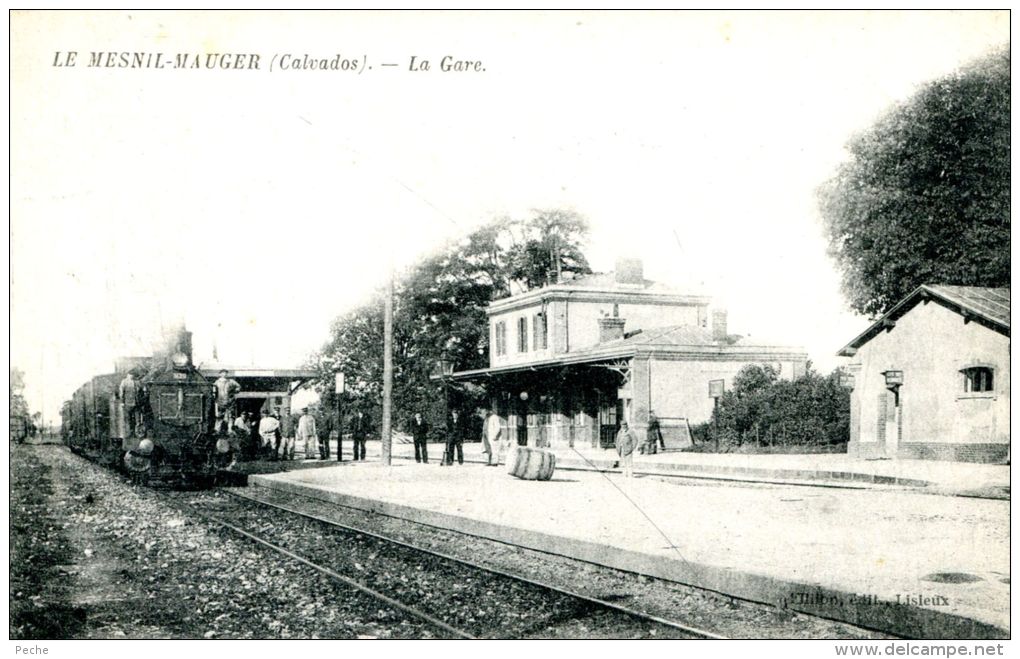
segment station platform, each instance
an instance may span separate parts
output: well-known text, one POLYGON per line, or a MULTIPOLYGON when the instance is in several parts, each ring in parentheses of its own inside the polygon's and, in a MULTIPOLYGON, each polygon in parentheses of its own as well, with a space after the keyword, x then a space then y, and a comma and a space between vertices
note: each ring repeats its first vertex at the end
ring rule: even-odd
POLYGON ((588 470, 558 470, 549 482, 523 481, 509 475, 504 468, 471 463, 449 467, 401 460, 386 467, 373 460, 250 478, 250 485, 288 492, 707 589, 738 598, 770 604, 912 638, 1004 638, 1009 636, 1009 502, 1000 500, 922 495, 911 489, 809 488, 785 484, 658 479, 646 476, 625 480, 620 474, 588 470))
MULTIPOLYGON (((635 455, 635 473, 656 476, 855 488, 913 489, 931 494, 988 498, 1009 500, 1010 491, 1010 467, 1005 465, 919 460, 869 460, 853 458, 845 454, 725 454, 670 451, 653 455, 635 455)), ((557 470, 617 471, 617 453, 613 450, 579 447, 552 449, 557 457, 557 470)), ((486 459, 480 442, 464 444, 465 462, 483 464, 486 459)), ((413 445, 395 440, 393 447, 393 458, 401 460, 414 460, 413 445)), ((380 441, 367 442, 367 460, 378 461, 380 454, 380 441)), ((443 444, 429 444, 430 461, 438 463, 442 456, 443 444)), ((344 459, 352 458, 350 441, 344 441, 344 459)))

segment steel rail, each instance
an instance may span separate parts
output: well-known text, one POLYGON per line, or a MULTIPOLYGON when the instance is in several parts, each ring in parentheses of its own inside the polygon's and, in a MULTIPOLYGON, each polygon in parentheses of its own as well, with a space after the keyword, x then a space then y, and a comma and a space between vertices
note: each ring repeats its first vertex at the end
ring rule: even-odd
POLYGON ((429 555, 478 570, 490 573, 586 602, 592 605, 608 609, 642 620, 673 628, 703 639, 718 640, 727 640, 727 637, 702 629, 650 614, 625 607, 618 604, 568 590, 558 586, 538 581, 497 568, 481 564, 428 548, 421 547, 368 530, 352 526, 311 513, 295 509, 285 505, 267 501, 229 489, 220 488, 220 491, 234 497, 277 509, 331 526, 361 534, 420 553, 429 555))
POLYGON ((473 635, 452 626, 428 614, 413 607, 409 606, 352 579, 311 561, 265 539, 242 529, 214 516, 195 510, 196 514, 207 521, 231 530, 235 533, 309 567, 317 571, 383 602, 389 606, 424 621, 461 639, 476 639, 473 635))

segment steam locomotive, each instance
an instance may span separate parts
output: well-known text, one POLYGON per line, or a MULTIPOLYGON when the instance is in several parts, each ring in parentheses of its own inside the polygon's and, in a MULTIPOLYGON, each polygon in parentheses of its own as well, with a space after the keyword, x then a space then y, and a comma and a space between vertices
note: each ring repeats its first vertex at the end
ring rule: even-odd
POLYGON ((126 472, 139 483, 207 484, 212 482, 218 469, 226 467, 233 459, 232 448, 227 439, 216 435, 215 399, 213 384, 199 372, 192 362, 191 333, 182 328, 176 331, 165 347, 151 356, 120 364, 116 373, 95 376, 76 391, 64 407, 63 434, 72 451, 100 464, 126 472), (135 406, 129 408, 120 395, 121 385, 128 372, 132 373, 135 406))

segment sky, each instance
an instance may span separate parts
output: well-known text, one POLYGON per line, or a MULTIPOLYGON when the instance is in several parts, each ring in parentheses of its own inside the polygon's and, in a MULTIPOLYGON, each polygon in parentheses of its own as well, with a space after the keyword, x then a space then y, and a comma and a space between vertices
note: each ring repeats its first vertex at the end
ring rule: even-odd
POLYGON ((729 311, 729 331, 760 341, 803 346, 822 371, 841 363, 834 353, 869 324, 849 310, 827 250, 814 192, 846 157, 846 141, 926 83, 1009 41, 1009 12, 513 12, 200 13, 178 12, 14 12, 11 22, 10 366, 24 370, 29 407, 56 421, 62 401, 94 374, 111 372, 115 356, 150 353, 163 328, 182 321, 194 332, 195 361, 210 361, 214 344, 221 363, 297 367, 327 340, 330 320, 356 305, 397 270, 498 215, 524 217, 534 208, 573 208, 593 226, 586 251, 595 270, 610 271, 619 256, 643 257, 646 277, 710 296, 729 311), (110 51, 155 54, 258 54, 260 69, 202 69, 89 67, 90 53, 110 51), (285 57, 346 61, 355 71, 282 69, 285 57), (477 71, 440 71, 445 57, 479 63, 477 71))

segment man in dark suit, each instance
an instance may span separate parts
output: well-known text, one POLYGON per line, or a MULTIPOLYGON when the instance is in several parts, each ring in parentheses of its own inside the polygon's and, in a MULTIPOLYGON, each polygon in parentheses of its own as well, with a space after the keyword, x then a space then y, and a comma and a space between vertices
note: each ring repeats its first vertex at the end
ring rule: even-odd
POLYGON ((317 425, 320 457, 321 460, 329 460, 331 456, 331 448, 330 446, 331 436, 335 426, 332 412, 326 411, 322 411, 317 425))
POLYGON ((428 463, 427 438, 429 426, 420 413, 414 413, 414 419, 411 424, 411 431, 413 439, 415 456, 416 462, 421 462, 428 463))
POLYGON ((360 409, 356 414, 351 423, 352 427, 353 449, 354 455, 353 460, 365 460, 366 450, 366 442, 369 431, 369 420, 360 409))
POLYGON ((465 430, 464 429, 464 423, 460 420, 459 410, 452 410, 449 422, 447 435, 447 439, 442 465, 453 465, 454 451, 456 450, 459 464, 463 465, 463 446, 465 430))

